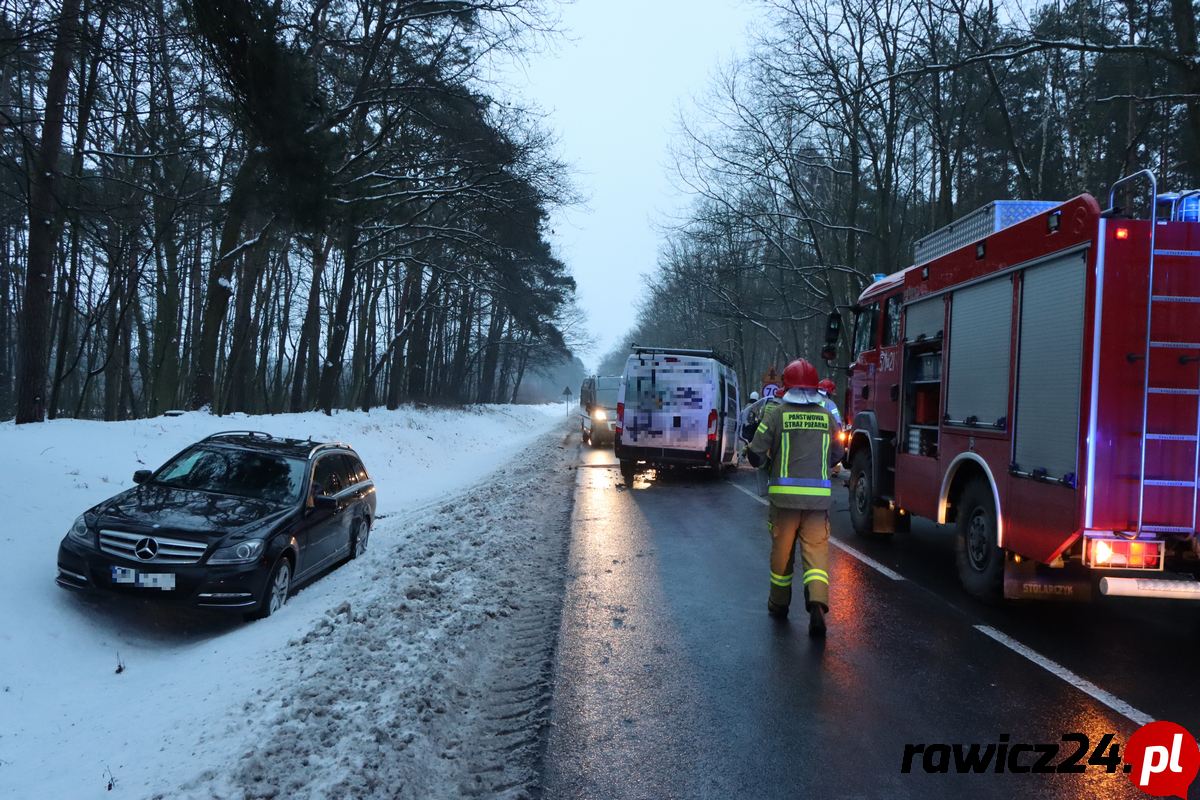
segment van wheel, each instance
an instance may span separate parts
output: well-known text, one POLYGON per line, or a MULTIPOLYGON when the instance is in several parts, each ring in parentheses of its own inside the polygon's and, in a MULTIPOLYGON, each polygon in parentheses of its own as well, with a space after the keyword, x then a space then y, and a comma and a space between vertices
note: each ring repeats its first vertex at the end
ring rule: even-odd
POLYGON ((620 462, 620 468, 623 479, 626 486, 632 488, 636 472, 636 462, 629 459, 622 459, 620 462))
POLYGON ((874 519, 875 499, 872 474, 872 464, 869 451, 863 448, 855 454, 851 461, 849 487, 849 511, 853 528, 858 535, 869 536, 874 534, 874 519))
POLYGON ((1005 557, 1005 552, 997 545, 998 529, 995 506, 989 486, 984 482, 976 480, 966 487, 961 497, 957 514, 959 531, 956 541, 956 562, 961 583, 968 593, 985 600, 996 600, 1001 597, 1005 557))

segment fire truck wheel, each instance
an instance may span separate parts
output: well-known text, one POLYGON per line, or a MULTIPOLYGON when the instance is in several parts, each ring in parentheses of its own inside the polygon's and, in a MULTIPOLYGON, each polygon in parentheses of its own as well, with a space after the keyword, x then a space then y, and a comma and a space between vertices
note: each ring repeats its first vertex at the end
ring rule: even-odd
POLYGON ((872 464, 869 450, 860 450, 851 460, 849 487, 849 510, 853 528, 860 535, 869 536, 874 534, 874 515, 875 501, 872 474, 872 464))
POLYGON ((956 548, 956 559, 959 576, 964 588, 971 594, 983 599, 997 599, 1001 596, 1004 567, 1004 552, 997 544, 997 524, 995 507, 989 486, 980 480, 966 486, 959 503, 958 516, 959 531, 956 548))

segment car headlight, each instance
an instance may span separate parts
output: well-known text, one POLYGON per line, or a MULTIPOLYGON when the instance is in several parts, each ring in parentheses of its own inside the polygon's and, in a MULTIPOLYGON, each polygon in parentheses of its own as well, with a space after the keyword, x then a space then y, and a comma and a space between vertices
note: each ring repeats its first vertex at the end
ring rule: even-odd
POLYGON ((88 545, 93 545, 94 541, 94 537, 92 531, 88 528, 84 516, 80 515, 74 522, 71 527, 68 534, 69 538, 78 543, 88 545))
POLYGON ((607 420, 607 413, 605 409, 597 409, 593 411, 593 418, 597 421, 603 421, 607 420))
POLYGON ((208 564, 237 564, 254 562, 262 553, 265 545, 264 540, 248 540, 216 550, 208 560, 208 564))

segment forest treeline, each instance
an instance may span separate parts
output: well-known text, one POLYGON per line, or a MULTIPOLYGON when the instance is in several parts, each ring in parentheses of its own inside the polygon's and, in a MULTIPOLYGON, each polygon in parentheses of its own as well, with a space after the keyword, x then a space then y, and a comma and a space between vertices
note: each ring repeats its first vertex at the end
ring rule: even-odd
MULTIPOLYGON (((854 302, 873 274, 894 272, 911 264, 913 240, 994 199, 1065 199, 1089 191, 1106 203, 1108 186, 1121 175, 1151 167, 1164 187, 1200 189, 1200 60, 1197 56, 1197 6, 1190 0, 1060 0, 1001 3, 991 0, 769 0, 752 51, 720 73, 705 101, 681 118, 677 178, 697 198, 689 213, 666 230, 664 246, 629 339, 604 358, 602 373, 619 372, 630 343, 716 348, 732 357, 744 380, 755 384, 766 367, 801 355, 817 362, 827 314, 854 302)), ((843 337, 842 365, 847 363, 849 337, 843 337)))
POLYGON ((532 369, 566 360, 578 320, 572 279, 545 239, 547 213, 571 196, 549 140, 527 113, 489 92, 487 60, 545 32, 546 12, 533 0, 113 0, 0 0, 0 417, 26 422, 61 416, 123 419, 181 407, 253 412, 366 407, 413 401, 508 401, 532 369))

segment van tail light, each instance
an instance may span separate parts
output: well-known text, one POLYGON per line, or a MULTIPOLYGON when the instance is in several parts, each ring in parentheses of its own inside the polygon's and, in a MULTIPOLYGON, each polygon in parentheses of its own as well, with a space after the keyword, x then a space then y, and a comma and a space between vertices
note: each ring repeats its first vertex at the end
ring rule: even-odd
POLYGON ((707 437, 709 442, 715 442, 717 439, 717 430, 718 412, 714 409, 710 411, 708 418, 708 435, 707 437))
POLYGON ((623 419, 625 404, 622 402, 618 402, 616 410, 615 435, 620 436, 623 431, 623 419))

